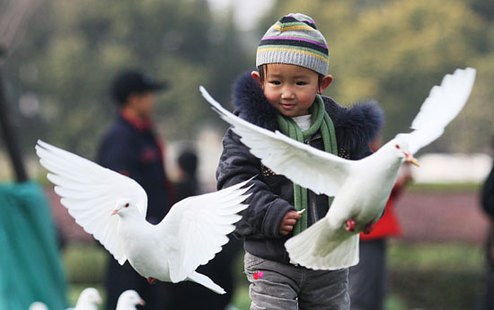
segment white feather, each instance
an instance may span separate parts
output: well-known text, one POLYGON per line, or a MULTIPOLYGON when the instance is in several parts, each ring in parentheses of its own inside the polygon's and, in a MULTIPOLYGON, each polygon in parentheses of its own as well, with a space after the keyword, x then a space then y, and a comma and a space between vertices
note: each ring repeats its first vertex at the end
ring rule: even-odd
POLYGON ((291 175, 297 180, 296 183, 304 187, 309 187, 316 193, 323 193, 329 196, 335 196, 340 186, 338 180, 347 176, 350 170, 353 165, 352 161, 348 161, 329 153, 324 152, 294 140, 290 138, 278 131, 272 132, 263 128, 254 125, 236 116, 222 107, 219 103, 210 96, 204 87, 200 86, 200 90, 205 99, 212 105, 214 110, 219 114, 222 119, 233 125, 232 130, 239 135, 242 142, 249 148, 251 153, 260 159, 263 164, 268 167, 276 167, 276 173, 285 175, 292 179, 291 175))

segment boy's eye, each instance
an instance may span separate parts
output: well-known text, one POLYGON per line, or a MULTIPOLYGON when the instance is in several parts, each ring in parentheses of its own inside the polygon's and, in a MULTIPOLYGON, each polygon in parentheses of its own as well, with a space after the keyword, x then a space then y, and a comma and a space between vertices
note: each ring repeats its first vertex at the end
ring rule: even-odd
POLYGON ((282 84, 281 83, 281 82, 277 80, 272 80, 268 82, 271 84, 278 85, 282 84))
POLYGON ((299 81, 295 83, 297 84, 296 85, 302 86, 303 85, 307 85, 308 83, 304 81, 299 81))

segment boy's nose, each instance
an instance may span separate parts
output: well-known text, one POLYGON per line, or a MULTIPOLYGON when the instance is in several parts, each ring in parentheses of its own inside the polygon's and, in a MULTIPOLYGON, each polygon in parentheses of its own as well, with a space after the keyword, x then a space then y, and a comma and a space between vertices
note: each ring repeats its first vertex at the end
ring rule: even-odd
POLYGON ((290 87, 284 87, 281 95, 282 99, 293 99, 295 96, 294 92, 292 91, 290 87))

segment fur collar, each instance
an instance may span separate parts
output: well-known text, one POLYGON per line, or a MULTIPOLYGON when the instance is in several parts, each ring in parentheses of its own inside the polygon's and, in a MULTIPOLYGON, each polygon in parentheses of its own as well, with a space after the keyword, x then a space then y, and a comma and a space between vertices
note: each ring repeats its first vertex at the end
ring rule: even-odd
MULTIPOLYGON (((367 144, 376 138, 383 123, 383 113, 381 109, 375 101, 369 101, 362 103, 358 103, 349 108, 341 107, 329 97, 323 96, 327 112, 330 116, 334 124, 339 148, 342 147, 347 150, 353 150, 363 143, 367 144)), ((233 93, 233 103, 236 113, 242 118, 256 125, 273 131, 278 129, 276 117, 279 112, 269 104, 260 86, 254 81, 249 71, 240 76, 234 84, 233 93)))

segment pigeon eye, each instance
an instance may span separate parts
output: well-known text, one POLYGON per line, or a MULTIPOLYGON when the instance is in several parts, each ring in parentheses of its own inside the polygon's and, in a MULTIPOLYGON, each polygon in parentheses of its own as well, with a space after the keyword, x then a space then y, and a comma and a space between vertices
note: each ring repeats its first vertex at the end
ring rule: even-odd
POLYGON ((397 144, 394 146, 398 149, 400 149, 400 146, 397 144))
POLYGON ((123 206, 126 208, 129 207, 129 203, 127 203, 123 206))

